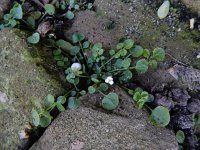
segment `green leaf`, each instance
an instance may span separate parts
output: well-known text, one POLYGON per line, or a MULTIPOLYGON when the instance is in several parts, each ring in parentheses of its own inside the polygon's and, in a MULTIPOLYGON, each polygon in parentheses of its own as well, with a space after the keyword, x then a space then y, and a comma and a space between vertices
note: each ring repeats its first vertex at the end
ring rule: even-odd
POLYGON ((53 55, 55 55, 56 56, 61 54, 62 53, 61 49, 58 49, 53 51, 53 55))
POLYGON ((35 11, 30 13, 31 17, 35 18, 33 19, 35 20, 39 19, 41 16, 41 12, 39 11, 35 11))
POLYGON ((139 101, 141 99, 141 95, 140 92, 135 92, 133 98, 135 101, 139 101))
POLYGON ((78 46, 73 46, 71 49, 70 54, 75 56, 76 55, 80 52, 80 47, 78 46))
POLYGON ((153 58, 158 61, 163 61, 165 58, 165 53, 164 49, 160 48, 157 48, 153 50, 153 58))
POLYGON ((85 39, 85 36, 81 33, 77 32, 73 34, 72 37, 72 41, 73 43, 77 43, 85 39))
POLYGON ((38 125, 39 127, 40 122, 40 118, 38 112, 34 109, 32 109, 32 112, 31 112, 33 120, 32 120, 34 125, 37 127, 38 125))
POLYGON ((142 60, 137 61, 135 68, 137 72, 141 74, 146 72, 148 69, 148 62, 144 59, 140 59, 142 60))
POLYGON ((68 100, 68 108, 73 109, 77 109, 80 105, 80 100, 75 98, 76 97, 70 97, 68 100))
POLYGON ((70 51, 72 47, 72 45, 68 42, 62 39, 61 39, 57 41, 56 40, 56 45, 60 48, 67 51, 70 51))
POLYGON ((60 112, 63 112, 65 109, 61 103, 57 102, 56 104, 57 108, 60 112))
POLYGON ((132 79, 133 76, 131 71, 129 70, 127 70, 123 72, 121 77, 119 78, 123 81, 126 82, 131 79, 132 79))
POLYGON ((70 20, 74 18, 74 13, 71 11, 67 11, 66 16, 66 18, 70 20))
POLYGON ((95 78, 91 78, 91 80, 95 83, 99 83, 100 81, 99 80, 95 78))
POLYGON ((80 95, 82 96, 86 95, 86 91, 85 90, 81 90, 83 91, 80 91, 80 95))
POLYGON ((61 104, 64 104, 66 101, 66 97, 62 96, 60 96, 57 98, 57 102, 61 104))
POLYGON ((83 48, 85 49, 89 48, 90 44, 90 42, 89 41, 85 41, 83 44, 83 48))
POLYGON ((89 86, 88 88, 88 92, 91 94, 95 93, 96 91, 96 90, 93 86, 89 86))
POLYGON ((54 15, 55 13, 55 7, 51 4, 45 4, 44 8, 46 13, 50 15, 54 15))
POLYGON ((66 66, 65 65, 65 63, 64 62, 59 60, 58 62, 57 60, 57 66, 62 67, 66 66))
POLYGON ((51 122, 51 118, 43 116, 41 116, 40 119, 40 124, 39 125, 44 128, 49 126, 51 122))
POLYGON ((158 65, 157 61, 155 60, 150 60, 149 62, 149 66, 153 69, 157 69, 158 65))
POLYGON ((148 58, 150 57, 150 51, 148 49, 144 49, 143 52, 143 57, 148 58))
POLYGON ((28 43, 35 44, 37 44, 40 40, 40 34, 36 32, 37 33, 33 33, 31 37, 30 35, 27 39, 28 43))
POLYGON ((12 18, 18 19, 22 19, 23 17, 23 13, 21 5, 17 3, 17 5, 16 3, 12 9, 11 8, 10 14, 14 17, 12 18))
POLYGON ((116 50, 119 50, 123 48, 124 46, 124 44, 122 43, 118 43, 116 48, 118 49, 116 50))
POLYGON ((169 110, 166 108, 162 106, 159 106, 157 107, 153 110, 152 111, 150 118, 152 123, 156 126, 163 127, 167 126, 168 125, 170 121, 170 117, 169 110))
POLYGON ((142 56, 142 55, 144 51, 142 47, 138 45, 135 46, 135 47, 131 49, 132 56, 137 58, 138 57, 142 56))
POLYGON ((112 92, 107 95, 105 95, 102 101, 102 107, 107 110, 112 110, 116 109, 119 104, 119 99, 117 94, 112 92))
POLYGON ((123 60, 122 63, 123 68, 128 69, 130 67, 131 63, 131 59, 129 58, 127 58, 123 60))
POLYGON ((184 143, 185 137, 185 135, 183 131, 179 130, 178 132, 177 130, 176 137, 176 138, 179 144, 180 142, 180 144, 184 143))
POLYGON ((75 4, 74 7, 74 9, 79 10, 80 8, 81 7, 77 4, 75 4))
POLYGON ((134 44, 134 41, 131 39, 127 39, 123 42, 124 44, 124 48, 127 49, 127 50, 132 48, 134 44))
POLYGON ((112 57, 115 53, 115 50, 110 50, 109 53, 112 57))
POLYGON ((45 97, 44 101, 44 105, 46 108, 52 105, 53 105, 53 104, 55 101, 55 99, 53 95, 49 94, 45 97))
POLYGON ((35 28, 35 23, 36 25, 35 21, 36 20, 32 17, 30 15, 27 19, 27 23, 33 28, 35 28))
POLYGON ((108 86, 106 83, 101 83, 99 87, 101 91, 105 91, 104 92, 108 90, 109 87, 108 86))

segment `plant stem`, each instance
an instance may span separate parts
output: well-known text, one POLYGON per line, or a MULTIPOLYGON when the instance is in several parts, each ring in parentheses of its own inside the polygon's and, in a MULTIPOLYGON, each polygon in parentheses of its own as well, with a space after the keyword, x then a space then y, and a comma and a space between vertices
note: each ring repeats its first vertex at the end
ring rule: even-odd
POLYGON ((98 90, 98 92, 104 96, 106 96, 102 91, 98 90))
POLYGON ((84 52, 82 45, 80 41, 79 40, 79 44, 81 49, 81 56, 82 54, 84 61, 83 59, 86 69, 88 69, 87 62, 87 60, 85 56, 83 50, 84 52))
POLYGON ((107 64, 113 59, 115 58, 115 55, 113 55, 109 60, 100 67, 100 69, 107 64))
POLYGON ((46 111, 51 111, 56 105, 56 103, 55 103, 46 109, 48 110, 46 111))
MULTIPOLYGON (((127 68, 122 68, 124 69, 116 69, 108 72, 110 73, 119 71, 123 71, 128 70, 127 68)), ((129 71, 130 70, 135 69, 135 67, 129 67, 129 71)))

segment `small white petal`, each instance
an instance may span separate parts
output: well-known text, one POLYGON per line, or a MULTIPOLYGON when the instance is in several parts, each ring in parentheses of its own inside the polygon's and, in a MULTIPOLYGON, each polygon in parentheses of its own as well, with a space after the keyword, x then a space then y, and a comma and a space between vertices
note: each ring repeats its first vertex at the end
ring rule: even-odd
POLYGON ((107 79, 104 81, 107 83, 109 83, 109 80, 107 79))
POLYGON ((75 72, 81 70, 81 68, 82 68, 80 63, 73 63, 71 66, 71 70, 75 72))
POLYGON ((114 84, 114 81, 110 81, 109 84, 112 85, 114 84))

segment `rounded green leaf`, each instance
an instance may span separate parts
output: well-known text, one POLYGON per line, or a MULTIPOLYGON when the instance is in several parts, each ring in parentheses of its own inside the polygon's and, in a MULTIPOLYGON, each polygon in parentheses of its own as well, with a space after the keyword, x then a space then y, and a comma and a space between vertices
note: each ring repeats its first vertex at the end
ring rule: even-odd
POLYGON ((124 45, 123 43, 118 43, 116 49, 117 47, 117 50, 121 49, 125 46, 124 45))
POLYGON ((67 51, 70 51, 72 47, 72 45, 68 42, 62 39, 61 39, 57 41, 56 40, 56 45, 60 48, 67 51))
POLYGON ((44 106, 47 107, 51 106, 54 102, 55 100, 54 96, 50 94, 49 94, 45 97, 44 102, 44 106))
POLYGON ((23 15, 22 6, 21 5, 17 3, 18 4, 14 4, 16 5, 11 9, 10 14, 14 17, 12 18, 18 19, 22 19, 23 15))
POLYGON ((91 94, 95 93, 96 91, 96 90, 93 86, 89 86, 88 88, 88 92, 91 94))
POLYGON ((168 109, 162 106, 159 106, 157 107, 153 110, 152 111, 150 118, 152 123, 156 126, 163 127, 167 126, 169 124, 170 120, 170 114, 168 109))
POLYGON ((134 57, 138 57, 142 56, 143 52, 144 51, 142 47, 138 45, 135 46, 135 47, 131 49, 132 56, 134 57))
POLYGON ((185 139, 185 135, 183 131, 179 130, 179 132, 178 130, 176 134, 176 138, 179 144, 180 142, 182 144, 183 143, 185 139))
POLYGON ((143 57, 148 58, 150 57, 150 51, 147 49, 143 49, 143 57))
POLYGON ((66 16, 66 18, 70 20, 74 18, 74 13, 71 11, 67 11, 66 16))
POLYGON ((50 15, 54 15, 55 11, 55 7, 51 4, 46 4, 44 8, 45 8, 45 12, 50 15))
POLYGON ((163 61, 165 58, 165 53, 164 49, 160 48, 157 48, 153 50, 153 58, 158 61, 163 61))
POLYGON ((77 32, 73 34, 72 37, 72 41, 73 43, 77 43, 85 39, 85 36, 81 33, 77 32))
POLYGON ((33 123, 36 127, 39 126, 40 122, 40 117, 38 113, 35 109, 32 109, 32 112, 31 112, 33 120, 32 121, 33 123))
POLYGON ((66 97, 62 96, 60 96, 57 98, 57 102, 63 104, 66 102, 66 97))
POLYGON ((124 44, 124 48, 127 49, 127 50, 132 48, 134 44, 134 41, 131 39, 127 39, 123 42, 124 44))
POLYGON ((70 51, 70 54, 73 55, 77 55, 80 51, 80 47, 78 46, 73 46, 70 51))
POLYGON ((63 112, 65 109, 61 103, 57 102, 56 104, 57 108, 60 112, 63 112))
POLYGON ((85 94, 86 96, 86 92, 87 91, 84 90, 80 91, 80 95, 84 96, 85 94))
POLYGON ((35 44, 37 44, 40 40, 40 34, 36 32, 37 33, 34 33, 30 36, 27 38, 28 43, 35 44))
POLYGON ((73 109, 77 109, 80 105, 80 100, 75 98, 76 97, 70 97, 68 100, 68 108, 73 109))
POLYGON ((131 71, 129 70, 127 70, 123 72, 121 78, 120 76, 120 80, 124 81, 125 82, 129 81, 132 77, 133 76, 131 71))
POLYGON ((112 110, 116 109, 119 104, 119 99, 117 94, 112 92, 107 95, 105 96, 104 97, 102 101, 102 107, 107 110, 112 110))
POLYGON ((101 83, 99 87, 101 91, 107 91, 109 87, 108 86, 106 83, 101 83))
POLYGON ((155 60, 150 60, 149 62, 149 66, 153 69, 157 69, 158 65, 157 61, 155 60))
POLYGON ((90 44, 90 42, 89 41, 85 41, 83 44, 83 48, 85 49, 89 48, 90 44))
POLYGON ((148 62, 144 59, 140 59, 142 60, 137 61, 135 68, 137 72, 141 74, 146 72, 148 69, 148 62))
POLYGON ((44 128, 49 126, 51 122, 51 118, 43 116, 41 116, 40 120, 40 124, 39 125, 44 128))

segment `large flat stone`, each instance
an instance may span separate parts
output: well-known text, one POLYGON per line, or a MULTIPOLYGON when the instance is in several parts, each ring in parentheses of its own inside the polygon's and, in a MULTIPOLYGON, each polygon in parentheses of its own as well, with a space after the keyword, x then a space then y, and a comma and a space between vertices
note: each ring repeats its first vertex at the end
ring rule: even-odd
POLYGON ((87 95, 81 98, 82 106, 75 110, 67 110, 59 115, 48 128, 38 142, 34 144, 31 150, 137 150, 178 150, 178 145, 174 134, 171 130, 164 128, 157 128, 151 125, 149 121, 147 112, 143 110, 138 110, 135 106, 131 97, 130 97, 123 91, 119 87, 115 87, 113 91, 117 92, 120 97, 120 105, 113 113, 107 112, 101 109, 98 105, 102 98, 99 94, 87 95))
MULTIPOLYGON (((25 129, 24 125, 28 122, 32 122, 31 116, 32 102, 36 100, 42 101, 47 94, 51 94, 55 95, 63 93, 63 89, 61 85, 58 81, 56 77, 47 73, 42 64, 49 63, 48 67, 53 68, 53 63, 50 63, 42 57, 39 54, 41 50, 27 45, 26 42, 25 34, 16 30, 5 30, 0 33, 0 121, 0 150, 9 150, 20 149, 26 144, 29 139, 21 140, 19 136, 19 132, 25 129)), ((52 54, 48 51, 46 51, 46 54, 52 54)))

